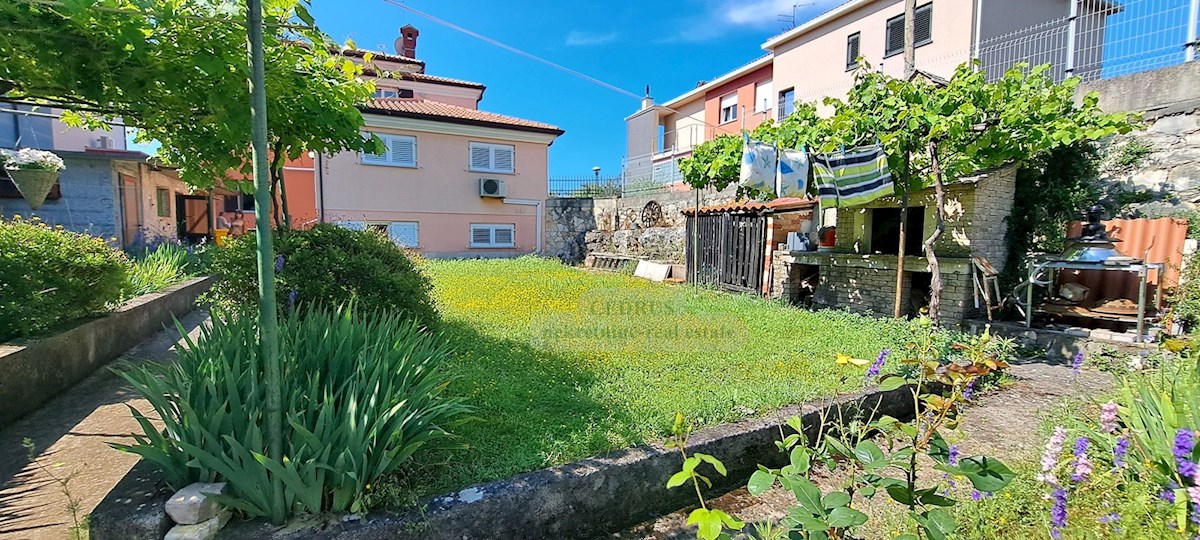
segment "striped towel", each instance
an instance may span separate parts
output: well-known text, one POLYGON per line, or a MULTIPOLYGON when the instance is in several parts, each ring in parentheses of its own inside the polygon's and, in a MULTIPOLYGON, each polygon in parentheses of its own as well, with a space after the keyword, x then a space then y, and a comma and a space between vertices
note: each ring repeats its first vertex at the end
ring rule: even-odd
POLYGON ((892 176, 888 167, 888 158, 881 145, 871 145, 852 149, 845 153, 836 153, 812 156, 812 166, 821 206, 826 208, 859 206, 870 202, 880 197, 893 194, 894 190, 892 176))

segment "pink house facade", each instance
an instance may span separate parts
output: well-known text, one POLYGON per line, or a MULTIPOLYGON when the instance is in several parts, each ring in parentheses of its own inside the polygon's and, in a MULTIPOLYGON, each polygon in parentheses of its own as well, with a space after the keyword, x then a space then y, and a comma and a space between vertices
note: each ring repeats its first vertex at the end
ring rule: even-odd
POLYGON ((317 157, 313 181, 319 220, 350 228, 378 230, 399 244, 431 257, 511 257, 541 251, 543 214, 548 185, 548 149, 563 131, 556 126, 478 110, 485 88, 482 84, 424 74, 424 63, 416 59, 416 29, 406 25, 397 44, 398 55, 375 53, 368 76, 376 76, 376 99, 363 107, 366 131, 382 138, 387 150, 379 155, 349 153, 317 157))
MULTIPOLYGON (((666 171, 678 171, 677 161, 689 155, 694 147, 717 136, 752 129, 766 120, 787 117, 796 102, 819 102, 826 97, 844 97, 853 84, 860 58, 874 69, 896 77, 903 76, 904 0, 848 0, 804 23, 767 40, 762 46, 766 55, 704 83, 660 105, 648 97, 640 110, 626 118, 627 131, 626 176, 652 176, 658 179, 674 178, 666 171)), ((1074 12, 1084 21, 1075 31, 1077 39, 1095 42, 1073 59, 1080 65, 1098 66, 1103 52, 1103 14, 1119 9, 1106 0, 918 0, 914 19, 916 68, 929 76, 948 78, 961 63, 978 59, 992 77, 1018 62, 1049 63, 1056 74, 1070 71, 1063 51, 1052 47, 1012 46, 1006 42, 1017 32, 1051 23, 1062 24, 1074 12)), ((1087 77, 1087 73, 1076 70, 1073 74, 1087 77)), ((822 105, 818 112, 828 113, 822 105)))

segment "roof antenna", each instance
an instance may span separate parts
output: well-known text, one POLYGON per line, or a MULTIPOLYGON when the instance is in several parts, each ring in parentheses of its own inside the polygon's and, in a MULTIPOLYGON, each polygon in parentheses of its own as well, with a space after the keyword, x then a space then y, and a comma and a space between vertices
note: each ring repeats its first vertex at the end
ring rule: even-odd
POLYGON ((815 3, 809 2, 811 3, 793 4, 790 14, 782 14, 778 15, 777 20, 782 23, 784 23, 783 31, 787 31, 797 26, 797 8, 815 6, 815 3))

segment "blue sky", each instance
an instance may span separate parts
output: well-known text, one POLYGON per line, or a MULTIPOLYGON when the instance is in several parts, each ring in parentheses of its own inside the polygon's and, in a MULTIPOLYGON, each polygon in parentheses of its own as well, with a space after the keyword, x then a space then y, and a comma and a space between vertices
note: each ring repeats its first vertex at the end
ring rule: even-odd
MULTIPOLYGON (((778 14, 791 12, 793 0, 685 0, 667 1, 537 0, 498 2, 492 0, 407 0, 409 6, 640 95, 647 83, 660 103, 694 87, 697 81, 711 79, 762 54, 761 42, 783 29, 778 14)), ((552 123, 568 132, 554 143, 550 153, 550 176, 590 175, 593 166, 601 166, 605 176, 619 172, 625 146, 624 118, 638 109, 639 101, 452 30, 379 0, 313 0, 313 14, 321 28, 336 40, 353 39, 360 48, 393 50, 399 27, 409 23, 419 28, 418 57, 427 62, 427 73, 483 82, 488 87, 480 106, 484 110, 552 123)), ((796 8, 800 19, 806 21, 838 1, 816 0, 816 5, 796 8)))

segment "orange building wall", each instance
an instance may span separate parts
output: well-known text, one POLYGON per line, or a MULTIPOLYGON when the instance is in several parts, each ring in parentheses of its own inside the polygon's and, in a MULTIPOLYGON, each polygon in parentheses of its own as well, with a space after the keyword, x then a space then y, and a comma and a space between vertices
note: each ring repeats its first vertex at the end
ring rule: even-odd
POLYGON ((710 126, 714 126, 712 137, 724 134, 739 134, 743 128, 750 131, 768 119, 777 106, 775 102, 770 102, 767 111, 760 113, 754 113, 755 91, 757 83, 771 79, 773 67, 769 64, 761 68, 723 84, 705 93, 705 123, 710 126), (724 124, 720 124, 720 98, 736 91, 738 97, 739 115, 737 120, 724 124))

